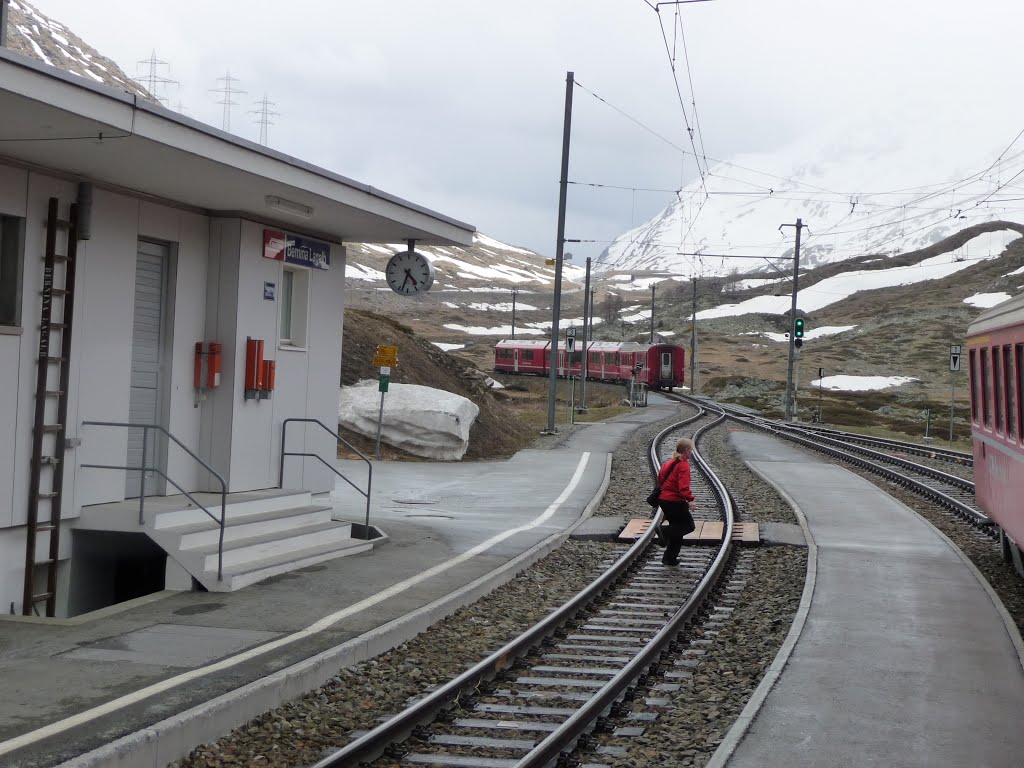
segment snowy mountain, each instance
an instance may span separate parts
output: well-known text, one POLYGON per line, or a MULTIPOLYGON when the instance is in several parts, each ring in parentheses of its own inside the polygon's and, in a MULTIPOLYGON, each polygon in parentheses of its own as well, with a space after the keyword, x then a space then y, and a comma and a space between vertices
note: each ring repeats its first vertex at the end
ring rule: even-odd
MULTIPOLYGON (((730 162, 709 162, 707 178, 694 180, 678 193, 676 200, 650 220, 618 237, 596 261, 601 272, 671 271, 689 277, 772 270, 763 256, 780 265, 793 259, 794 225, 799 216, 807 227, 802 233, 801 265, 808 268, 867 255, 891 256, 923 248, 968 226, 995 220, 1023 221, 1020 189, 1010 185, 1024 164, 1024 142, 1008 146, 1013 136, 992 136, 981 146, 956 140, 958 127, 903 123, 844 125, 810 134, 772 154, 734 157, 730 162)), ((1007 231, 982 234, 964 246, 963 256, 997 255, 1018 233, 1007 231)))
POLYGON ((7 39, 7 46, 12 50, 81 77, 141 96, 149 100, 156 101, 146 90, 136 83, 114 62, 101 54, 60 23, 49 18, 24 0, 10 0, 7 39))

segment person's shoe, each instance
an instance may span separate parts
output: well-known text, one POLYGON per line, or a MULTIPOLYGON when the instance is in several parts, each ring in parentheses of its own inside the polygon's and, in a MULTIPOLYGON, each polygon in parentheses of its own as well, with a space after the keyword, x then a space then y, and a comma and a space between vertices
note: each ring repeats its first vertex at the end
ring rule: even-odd
POLYGON ((679 565, 679 558, 674 558, 672 559, 664 559, 661 561, 663 565, 674 566, 679 565))

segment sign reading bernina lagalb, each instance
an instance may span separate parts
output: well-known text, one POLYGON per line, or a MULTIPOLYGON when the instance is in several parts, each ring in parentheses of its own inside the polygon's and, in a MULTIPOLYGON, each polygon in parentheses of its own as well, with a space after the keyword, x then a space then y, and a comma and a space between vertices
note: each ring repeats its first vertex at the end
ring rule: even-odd
POLYGON ((264 229, 263 234, 263 256, 270 259, 317 269, 326 270, 330 268, 330 244, 278 230, 264 229))

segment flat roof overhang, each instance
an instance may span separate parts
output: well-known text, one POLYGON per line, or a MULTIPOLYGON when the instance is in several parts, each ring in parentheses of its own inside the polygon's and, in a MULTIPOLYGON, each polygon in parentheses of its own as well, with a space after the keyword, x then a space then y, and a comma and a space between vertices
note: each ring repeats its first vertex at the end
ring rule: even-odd
POLYGON ((190 119, 128 93, 116 91, 0 47, 0 157, 102 185, 210 213, 249 217, 342 242, 395 243, 411 239, 434 245, 471 245, 474 227, 376 189, 190 119), (298 214, 269 206, 269 196, 312 209, 298 214))

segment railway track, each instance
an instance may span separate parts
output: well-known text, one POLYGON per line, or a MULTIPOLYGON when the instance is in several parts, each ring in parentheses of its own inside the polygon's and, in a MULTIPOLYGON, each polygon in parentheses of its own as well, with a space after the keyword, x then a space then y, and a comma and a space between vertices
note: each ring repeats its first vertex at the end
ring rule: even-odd
POLYGON ((808 432, 825 435, 853 443, 876 447, 881 450, 899 452, 912 455, 917 455, 966 466, 973 466, 973 457, 971 453, 916 443, 869 436, 816 425, 804 425, 800 428, 808 432))
POLYGON ((678 566, 662 566, 652 527, 588 587, 541 622, 454 679, 412 703, 406 709, 317 763, 314 768, 354 766, 380 759, 381 764, 452 766, 483 768, 524 768, 549 765, 575 750, 582 765, 601 766, 616 752, 594 748, 590 733, 622 725, 614 732, 622 736, 641 729, 650 711, 630 717, 629 700, 643 694, 646 703, 662 701, 689 676, 694 657, 713 641, 714 629, 737 603, 728 580, 746 578, 744 567, 735 568, 732 543, 735 512, 727 490, 699 455, 700 435, 726 418, 701 408, 697 416, 667 428, 652 441, 649 459, 653 468, 662 460, 683 430, 696 438, 699 452, 694 454, 692 484, 701 518, 722 520, 724 537, 716 548, 684 547, 678 566))
POLYGON ((729 418, 794 442, 878 475, 912 491, 950 511, 972 525, 995 537, 997 532, 988 517, 975 507, 973 480, 912 460, 900 454, 911 453, 911 449, 921 450, 921 446, 888 440, 877 443, 876 439, 842 433, 842 437, 836 436, 829 430, 811 429, 769 420, 723 407, 729 418), (874 448, 868 447, 868 441, 876 441, 874 448))

